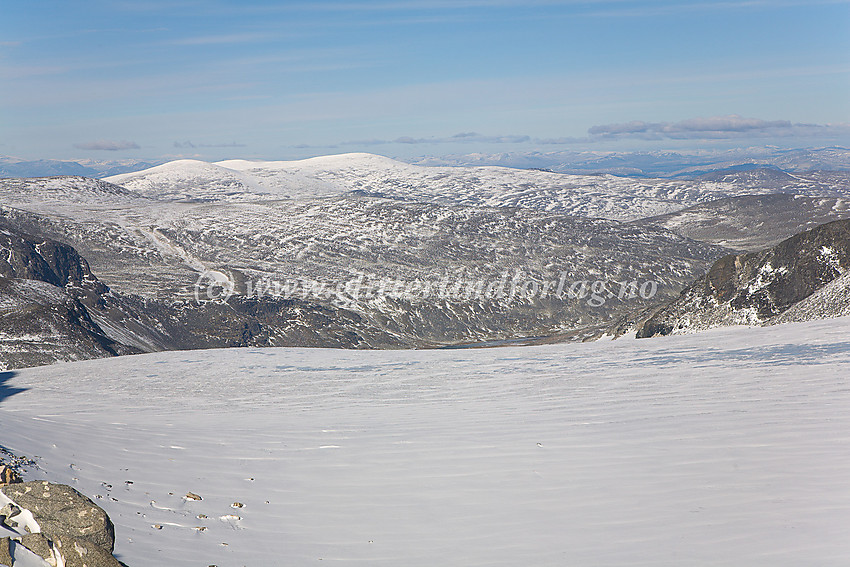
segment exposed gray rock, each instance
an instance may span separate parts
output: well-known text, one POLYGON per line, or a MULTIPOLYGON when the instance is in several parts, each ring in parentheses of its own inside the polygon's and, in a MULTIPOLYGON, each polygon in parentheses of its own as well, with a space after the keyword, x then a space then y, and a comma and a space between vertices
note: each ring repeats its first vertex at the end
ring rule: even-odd
POLYGON ((11 503, 5 503, 0 510, 0 527, 16 530, 18 525, 19 514, 21 514, 21 508, 11 503))
POLYGON ((53 542, 43 533, 37 533, 33 534, 28 534, 21 536, 20 541, 21 545, 22 545, 37 555, 45 559, 50 559, 53 555, 53 542))
POLYGON ((12 554, 12 547, 13 545, 9 537, 0 538, 0 565, 10 567, 13 565, 12 554))
MULTIPOLYGON (((121 563, 112 555, 99 546, 87 539, 61 534, 50 534, 49 539, 51 544, 57 548, 65 562, 65 567, 120 567, 121 563)), ((44 536, 40 534, 30 534, 21 538, 22 544, 34 552, 39 553, 30 544, 44 550, 44 536)), ((41 555, 46 558, 50 556, 41 555)))
MULTIPOLYGON (((679 297, 656 311, 639 326, 637 333, 638 338, 702 330, 714 327, 742 324, 757 325, 768 323, 818 291, 850 269, 850 220, 838 220, 796 235, 771 248, 755 253, 727 256, 717 261, 706 274, 684 290, 679 297)), ((830 314, 812 309, 813 317, 822 318, 830 314)), ((833 305, 840 306, 843 302, 833 301, 833 305)), ((846 288, 841 287, 837 292, 842 294, 846 288)))
POLYGON ((43 531, 50 534, 66 534, 89 541, 111 554, 114 547, 114 526, 105 512, 90 500, 69 486, 48 483, 47 481, 33 481, 1 487, 0 491, 19 506, 30 511, 43 531))
POLYGON ((850 316, 850 271, 847 271, 837 278, 805 299, 799 302, 783 313, 771 320, 770 324, 779 324, 789 322, 798 322, 816 319, 825 319, 837 317, 850 316))
POLYGON ((88 540, 67 535, 56 535, 44 533, 35 533, 12 538, 8 537, 0 538, 0 565, 11 567, 17 565, 16 559, 20 559, 20 546, 42 558, 50 564, 55 564, 55 552, 59 554, 64 561, 65 567, 120 567, 124 565, 102 548, 88 540))

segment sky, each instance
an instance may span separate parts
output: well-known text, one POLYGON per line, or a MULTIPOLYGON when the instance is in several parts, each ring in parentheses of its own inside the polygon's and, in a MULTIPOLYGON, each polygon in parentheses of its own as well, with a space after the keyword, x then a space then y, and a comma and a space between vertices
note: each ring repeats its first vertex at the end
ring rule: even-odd
POLYGON ((0 20, 0 155, 32 159, 165 159, 192 157, 209 160, 235 158, 286 159, 359 151, 402 157, 480 152, 697 149, 765 145, 785 147, 850 146, 850 0, 447 0, 267 1, 181 0, 47 1, 5 2, 0 20))

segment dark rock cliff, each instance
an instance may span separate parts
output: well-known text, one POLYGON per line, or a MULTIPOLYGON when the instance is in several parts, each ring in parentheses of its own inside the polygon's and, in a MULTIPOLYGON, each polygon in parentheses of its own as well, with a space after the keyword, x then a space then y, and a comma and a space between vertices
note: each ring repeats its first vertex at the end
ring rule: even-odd
POLYGON ((638 327, 637 336, 641 338, 736 324, 762 324, 781 314, 837 278, 850 267, 850 220, 839 220, 819 226, 791 237, 771 248, 759 252, 725 256, 713 264, 708 273, 683 290, 679 297, 657 310, 638 327))

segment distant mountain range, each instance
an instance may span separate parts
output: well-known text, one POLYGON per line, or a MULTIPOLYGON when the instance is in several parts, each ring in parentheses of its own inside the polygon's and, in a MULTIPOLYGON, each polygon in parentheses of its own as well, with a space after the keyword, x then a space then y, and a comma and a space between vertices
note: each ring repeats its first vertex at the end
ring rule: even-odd
POLYGON ((421 165, 454 166, 500 166, 518 168, 539 168, 562 173, 584 174, 603 173, 633 177, 693 178, 706 174, 743 172, 753 169, 772 169, 790 172, 829 171, 850 171, 850 150, 842 147, 799 149, 786 149, 774 147, 752 147, 721 151, 706 150, 697 152, 657 151, 633 152, 595 151, 536 151, 487 154, 478 153, 431 157, 416 159, 411 162, 421 165))
POLYGON ((71 175, 98 178, 133 171, 137 171, 151 167, 161 162, 153 161, 127 160, 78 160, 52 160, 48 159, 36 160, 26 160, 5 156, 0 156, 0 177, 17 178, 71 175))
MULTIPOLYGON (((287 162, 181 160, 103 179, 73 176, 0 179, 0 368, 153 350, 230 346, 321 346, 355 348, 429 347, 534 340, 582 340, 625 329, 681 332, 706 326, 681 324, 694 308, 705 311, 703 302, 682 302, 680 291, 698 286, 701 276, 726 257, 775 245, 816 225, 850 217, 850 174, 838 171, 797 173, 765 169, 718 172, 693 179, 626 178, 612 175, 577 175, 496 167, 422 167, 368 154, 350 154, 287 162)), ((773 315, 803 318, 842 311, 840 281, 846 265, 839 260, 835 273, 800 272, 817 278, 773 315), (829 301, 811 299, 830 285, 829 301)), ((838 242, 822 246, 839 250, 838 242)))
MULTIPOLYGON (((788 149, 773 147, 752 147, 722 151, 703 150, 698 152, 656 151, 630 152, 600 151, 520 151, 489 154, 479 153, 410 158, 403 160, 415 165, 436 166, 497 166, 521 169, 542 169, 561 173, 584 174, 601 173, 633 177, 692 178, 703 175, 716 176, 743 173, 752 170, 772 170, 778 176, 783 172, 850 171, 850 149, 839 147, 788 149)), ((139 171, 163 164, 165 160, 136 160, 132 159, 110 160, 28 160, 0 155, 0 177, 34 177, 72 175, 100 178, 139 171)))

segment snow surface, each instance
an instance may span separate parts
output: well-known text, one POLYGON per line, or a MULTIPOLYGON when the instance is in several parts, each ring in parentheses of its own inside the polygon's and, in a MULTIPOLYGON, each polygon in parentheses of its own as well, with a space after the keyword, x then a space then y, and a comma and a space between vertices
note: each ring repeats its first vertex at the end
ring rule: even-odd
POLYGON ((40 469, 29 475, 71 484, 105 508, 117 526, 116 554, 133 567, 206 565, 533 566, 679 566, 683 565, 846 566, 850 559, 850 317, 766 328, 732 328, 679 337, 494 349, 367 352, 318 349, 239 349, 161 353, 53 365, 1 375, 4 381, 0 401, 3 446, 37 459, 40 469), (189 490, 203 497, 199 502, 184 498, 189 490))
POLYGON ((774 318, 771 322, 778 323, 844 316, 850 316, 850 271, 847 271, 810 295, 792 306, 786 311, 774 318))

